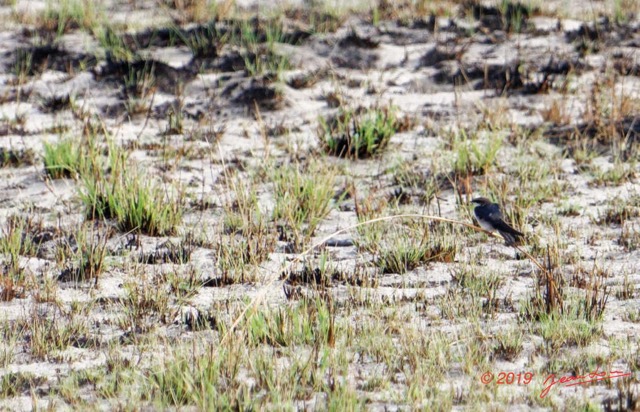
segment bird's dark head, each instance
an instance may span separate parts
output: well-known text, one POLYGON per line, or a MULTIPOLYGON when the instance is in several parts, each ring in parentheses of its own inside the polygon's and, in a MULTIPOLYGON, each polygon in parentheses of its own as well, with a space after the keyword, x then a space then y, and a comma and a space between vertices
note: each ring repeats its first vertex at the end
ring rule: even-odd
POLYGON ((482 197, 477 197, 479 198, 472 199, 471 202, 479 205, 483 205, 492 204, 492 203, 488 198, 482 197))

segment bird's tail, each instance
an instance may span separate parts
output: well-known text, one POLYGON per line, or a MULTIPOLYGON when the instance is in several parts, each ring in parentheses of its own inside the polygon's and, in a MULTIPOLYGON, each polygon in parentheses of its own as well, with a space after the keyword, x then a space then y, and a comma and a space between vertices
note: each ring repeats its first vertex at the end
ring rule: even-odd
POLYGON ((520 239, 521 235, 517 234, 513 234, 508 232, 503 231, 499 231, 500 235, 504 238, 506 246, 512 246, 519 245, 520 243, 520 239))

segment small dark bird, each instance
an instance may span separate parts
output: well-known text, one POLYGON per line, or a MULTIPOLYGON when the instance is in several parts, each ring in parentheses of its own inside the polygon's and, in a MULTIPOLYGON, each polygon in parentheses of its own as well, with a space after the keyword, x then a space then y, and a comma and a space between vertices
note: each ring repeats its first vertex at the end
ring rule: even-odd
POLYGON ((475 217, 482 228, 490 232, 498 231, 501 236, 505 239, 505 244, 508 246, 513 246, 519 243, 519 238, 524 236, 523 233, 516 230, 504 221, 499 205, 490 201, 488 198, 480 197, 472 200, 471 202, 477 204, 474 210, 475 217))

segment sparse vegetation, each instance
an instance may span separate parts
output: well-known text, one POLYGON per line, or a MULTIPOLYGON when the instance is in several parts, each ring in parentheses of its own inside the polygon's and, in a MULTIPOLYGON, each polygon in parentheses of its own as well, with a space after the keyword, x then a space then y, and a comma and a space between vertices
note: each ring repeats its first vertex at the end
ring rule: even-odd
POLYGON ((640 148, 640 101, 635 90, 640 65, 631 51, 637 38, 639 2, 616 0, 568 9, 563 2, 382 0, 366 3, 311 1, 248 5, 232 0, 170 0, 114 2, 0 0, 7 43, 5 80, 0 88, 0 380, 0 410, 410 410, 639 410, 640 339, 634 332, 640 323, 639 296, 640 196, 636 193, 640 148), (527 235, 515 247, 476 231, 470 199, 485 195, 500 204, 504 220, 527 235), (558 383, 542 398, 549 373, 578 384, 581 376, 617 370, 626 376, 571 386, 558 383))

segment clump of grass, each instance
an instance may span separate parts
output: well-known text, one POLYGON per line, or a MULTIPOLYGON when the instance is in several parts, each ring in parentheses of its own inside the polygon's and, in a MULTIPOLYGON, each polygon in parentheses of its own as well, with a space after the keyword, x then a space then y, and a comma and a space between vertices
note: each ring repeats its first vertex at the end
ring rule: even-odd
POLYGON ((22 285, 25 276, 20 266, 20 253, 22 250, 22 243, 19 237, 16 241, 16 237, 13 233, 8 236, 4 237, 0 240, 0 253, 9 257, 9 262, 2 267, 3 274, 0 278, 0 300, 5 301, 10 301, 15 297, 17 287, 22 285))
POLYGON ((123 150, 112 145, 109 150, 109 175, 104 171, 100 170, 85 174, 81 178, 82 187, 81 192, 81 199, 85 206, 85 215, 91 219, 115 219, 121 231, 136 231, 153 236, 169 235, 174 233, 182 218, 182 195, 172 196, 166 190, 153 180, 135 170, 126 169, 126 156, 123 150))
POLYGON ((162 5, 176 11, 176 13, 172 13, 173 20, 181 24, 187 24, 196 22, 201 23, 212 19, 216 21, 223 18, 228 18, 233 6, 235 5, 235 1, 228 0, 211 2, 207 0, 164 0, 162 5))
POLYGON ((340 157, 359 159, 371 157, 382 152, 396 132, 408 128, 408 121, 397 117, 395 107, 382 107, 363 110, 340 109, 337 115, 326 119, 321 117, 319 121, 318 135, 321 147, 329 154, 340 157))
MULTIPOLYGON (((182 273, 177 270, 167 274, 167 283, 169 284, 171 293, 175 297, 178 304, 188 304, 189 299, 196 295, 203 283, 200 274, 196 268, 191 266, 182 273)), ((206 326, 207 323, 204 318, 204 315, 197 316, 192 314, 191 321, 191 326, 196 328, 206 326)), ((189 317, 184 318, 189 320, 189 317)))
POLYGON ((638 13, 638 6, 636 2, 631 0, 615 0, 613 3, 613 10, 610 12, 613 18, 613 21, 618 25, 622 26, 628 23, 633 20, 634 13, 638 13))
MULTIPOLYGON (((450 298, 444 302, 444 306, 447 302, 459 305, 461 301, 463 306, 469 300, 474 303, 467 308, 457 308, 457 312, 464 313, 468 313, 473 317, 478 317, 481 313, 493 317, 501 306, 506 306, 511 305, 510 298, 500 299, 498 292, 504 283, 504 279, 501 275, 494 272, 483 274, 479 273, 479 267, 468 264, 461 264, 452 267, 451 272, 452 279, 455 283, 456 289, 449 289, 450 298)), ((443 313, 449 313, 451 309, 443 308, 443 313)))
POLYGON ((585 290, 585 296, 579 299, 576 311, 578 315, 590 322, 597 322, 602 320, 608 299, 610 294, 610 290, 605 283, 605 278, 607 275, 607 271, 600 270, 594 263, 594 267, 588 273, 589 276, 585 290))
POLYGON ((590 134, 599 141, 605 144, 620 144, 626 137, 618 128, 619 123, 629 116, 634 116, 638 109, 638 100, 629 94, 626 88, 619 88, 616 84, 616 77, 611 73, 605 76, 595 79, 586 103, 584 119, 593 126, 590 134))
POLYGON ((92 31, 94 36, 100 45, 105 51, 108 58, 115 61, 124 61, 131 62, 136 58, 136 54, 124 41, 122 35, 117 32, 110 26, 105 24, 97 27, 92 31))
POLYGON ((411 194, 415 194, 419 196, 419 202, 422 204, 430 205, 433 200, 440 190, 441 180, 433 170, 427 171, 416 168, 416 165, 406 161, 405 159, 401 159, 392 169, 392 178, 395 185, 398 185, 398 193, 401 197, 407 193, 411 194))
MULTIPOLYGON (((183 346, 171 351, 165 361, 148 369, 143 384, 162 408, 188 405, 204 410, 234 409, 254 409, 273 404, 290 405, 307 397, 310 391, 329 394, 327 401, 323 401, 324 410, 353 410, 362 409, 349 404, 357 399, 351 391, 348 397, 342 393, 348 390, 340 383, 333 387, 333 376, 327 377, 330 372, 343 377, 346 372, 346 364, 340 360, 343 356, 329 356, 328 346, 337 346, 336 335, 346 333, 340 324, 336 324, 331 304, 319 299, 300 302, 283 308, 258 310, 247 316, 237 333, 231 333, 220 341, 196 345, 192 348, 183 346), (319 360, 310 364, 308 360, 293 354, 302 346, 315 348, 319 360), (237 379, 244 369, 255 383, 249 385, 246 379, 237 379), (283 354, 281 368, 273 354, 274 348, 283 354), (349 405, 340 408, 339 403, 347 401, 349 405), (333 402, 339 405, 332 408, 333 402), (259 392, 265 396, 256 396, 259 392)), ((222 333, 229 326, 221 323, 217 329, 222 333)))
POLYGON ((523 348, 523 333, 515 327, 497 333, 495 337, 495 343, 493 349, 493 353, 508 361, 512 361, 519 355, 523 348))
POLYGON ((637 250, 640 246, 640 229, 635 225, 623 225, 621 234, 617 242, 624 247, 626 251, 632 251, 637 250))
MULTIPOLYGON (((355 243, 359 250, 368 252, 376 256, 383 248, 383 240, 389 231, 393 232, 389 223, 385 222, 362 225, 356 228, 358 236, 355 239, 355 243)), ((366 196, 360 198, 354 189, 352 194, 355 199, 355 209, 359 224, 360 223, 387 215, 389 204, 389 199, 385 196, 381 196, 374 190, 370 191, 366 196)))
POLYGON ((46 377, 39 377, 31 373, 25 372, 11 372, 3 375, 0 379, 0 394, 4 399, 34 393, 38 388, 46 383, 46 377))
POLYGON ((174 107, 168 114, 169 120, 168 118, 168 123, 164 132, 164 136, 165 135, 183 134, 183 116, 182 111, 180 107, 174 107))
POLYGON ((169 288, 164 283, 159 285, 159 282, 143 273, 137 272, 135 278, 127 280, 124 284, 125 297, 119 302, 121 316, 118 320, 118 325, 121 329, 135 333, 146 333, 158 327, 158 325, 170 323, 171 319, 169 288))
POLYGON ((623 313, 622 318, 624 321, 629 322, 636 323, 640 323, 640 309, 634 308, 635 307, 630 307, 623 313))
POLYGON ((453 172, 455 176, 464 177, 478 175, 484 175, 496 162, 498 153, 502 145, 502 139, 494 133, 486 141, 482 142, 477 135, 468 136, 467 132, 463 130, 453 136, 451 143, 452 148, 455 153, 455 157, 452 163, 453 172))
POLYGON ((621 300, 625 300, 632 299, 636 296, 635 284, 629 280, 629 277, 625 274, 622 285, 616 290, 615 295, 616 299, 621 300))
POLYGON ((393 180, 394 184, 409 188, 422 188, 428 186, 432 181, 430 174, 422 170, 415 168, 415 166, 401 158, 393 168, 393 180))
POLYGON ((13 82, 17 85, 21 85, 26 83, 29 76, 34 74, 33 59, 33 51, 29 50, 21 49, 17 49, 15 57, 14 62, 12 66, 12 71, 15 77, 13 82))
POLYGON ((80 179, 84 177, 100 175, 105 166, 105 161, 101 154, 102 149, 98 143, 96 136, 99 132, 96 126, 85 125, 85 128, 90 127, 96 130, 87 130, 81 138, 77 139, 70 137, 64 137, 54 143, 44 143, 44 155, 43 160, 45 171, 52 179, 64 178, 69 178, 80 179))
POLYGON ((610 291, 605 284, 606 271, 601 271, 596 264, 588 274, 584 287, 584 294, 575 294, 564 300, 564 290, 556 287, 556 292, 559 296, 556 300, 557 304, 550 304, 549 287, 544 297, 543 297, 539 282, 537 282, 534 296, 525 300, 521 312, 521 319, 537 319, 533 332, 542 336, 548 349, 554 352, 563 346, 570 345, 586 346, 603 333, 601 325, 610 291))
POLYGON ((499 9, 505 30, 519 33, 527 29, 527 20, 534 10, 531 6, 518 2, 514 2, 507 0, 502 0, 498 5, 498 9, 499 9))
MULTIPOLYGON (((562 313, 564 309, 565 292, 562 286, 566 283, 563 278, 556 269, 559 265, 560 258, 557 247, 552 248, 547 245, 544 266, 539 266, 538 278, 535 284, 533 295, 527 299, 521 310, 520 318, 524 320, 538 320, 553 313, 562 313)), ((543 252, 541 249, 537 252, 543 252)))
POLYGON ((123 76, 124 88, 124 93, 129 99, 134 98, 145 99, 151 96, 156 91, 156 83, 155 68, 154 64, 146 61, 142 67, 130 65, 127 75, 123 76))
POLYGON ((377 26, 381 21, 396 20, 402 25, 410 26, 412 22, 423 19, 430 14, 434 13, 436 6, 432 5, 428 2, 424 1, 400 0, 388 1, 390 0, 379 0, 372 3, 369 13, 369 17, 373 25, 377 26))
POLYGON ((43 160, 46 173, 54 179, 77 177, 78 173, 83 169, 84 161, 86 158, 82 152, 79 143, 71 139, 63 139, 55 143, 44 143, 44 156, 43 160))
POLYGON ((242 383, 237 383, 237 378, 241 366, 246 366, 247 360, 238 351, 243 345, 235 340, 232 344, 226 344, 220 347, 215 344, 205 345, 205 354, 195 353, 190 349, 177 348, 169 359, 156 367, 150 369, 145 378, 144 384, 156 400, 162 405, 175 407, 193 405, 202 410, 214 410, 239 408, 244 409, 253 409, 258 401, 251 395, 251 391, 242 383))
MULTIPOLYGON (((281 278, 286 280, 288 285, 292 285, 296 286, 301 284, 306 285, 310 285, 316 290, 324 289, 330 286, 334 280, 347 280, 347 275, 343 272, 336 270, 335 266, 330 264, 330 257, 327 253, 322 253, 319 258, 317 264, 313 264, 310 260, 305 261, 303 267, 297 271, 289 270, 285 271, 281 274, 281 278)), ((295 291, 287 297, 299 296, 295 291)), ((285 289, 285 295, 293 289, 285 289)), ((362 279, 355 279, 356 283, 362 279)))
POLYGON ((141 175, 135 174, 132 176, 115 178, 110 176, 107 181, 97 181, 85 180, 82 200, 85 205, 87 217, 93 219, 115 219, 121 231, 138 231, 153 236, 169 235, 175 233, 176 228, 181 220, 182 212, 180 205, 181 199, 171 199, 163 188, 141 175))
POLYGON ((287 40, 283 30, 283 26, 281 22, 269 20, 264 28, 260 19, 256 18, 251 20, 243 20, 240 25, 239 30, 239 35, 231 39, 231 42, 238 44, 246 50, 243 55, 245 68, 248 74, 253 77, 265 74, 275 75, 280 80, 284 71, 292 68, 288 56, 277 53, 276 48, 276 43, 285 43, 287 40))
POLYGON ((30 313, 18 320, 19 325, 24 328, 29 343, 28 347, 31 355, 39 359, 44 359, 49 355, 56 351, 61 351, 74 344, 79 346, 80 342, 88 336, 88 322, 86 318, 86 313, 75 313, 71 312, 67 313, 58 308, 48 310, 43 307, 34 306, 30 313))
POLYGON ((313 344, 317 342, 327 342, 330 334, 331 313, 327 304, 320 300, 310 302, 305 299, 295 305, 274 311, 258 312, 246 319, 249 344, 256 346, 264 344, 280 347, 308 344, 313 344))
POLYGON ((223 232, 215 246, 216 266, 221 273, 221 277, 217 280, 216 284, 229 284, 254 280, 253 276, 247 271, 248 267, 257 265, 266 259, 275 246, 275 234, 268 225, 268 216, 261 210, 255 185, 240 177, 232 177, 226 174, 225 179, 228 187, 234 195, 224 203, 223 232))
MULTIPOLYGON (((569 189, 569 185, 562 177, 562 173, 558 166, 559 164, 559 159, 533 157, 535 158, 520 161, 516 161, 516 172, 517 178, 520 184, 513 190, 518 208, 527 209, 534 205, 544 202, 552 201, 559 197, 569 189)), ((496 191, 505 193, 507 187, 505 178, 497 183, 496 191)))
POLYGON ((70 260, 73 262, 71 266, 63 271, 60 276, 60 280, 67 280, 82 281, 92 279, 96 280, 104 269, 107 250, 107 232, 101 234, 97 233, 93 230, 88 230, 87 226, 82 226, 78 230, 72 240, 61 245, 60 253, 64 260, 70 260))
POLYGON ((86 0, 66 0, 58 2, 47 1, 45 9, 39 21, 41 27, 48 30, 55 30, 57 35, 59 36, 72 30, 80 28, 92 30, 101 20, 100 12, 96 7, 94 3, 86 0))
POLYGON ((504 284, 504 278, 496 273, 480 274, 477 273, 477 268, 472 266, 463 266, 462 268, 453 270, 451 275, 456 284, 474 294, 484 297, 489 298, 496 295, 497 290, 504 284))
POLYGON ((540 111, 542 118, 545 122, 550 122, 557 125, 564 125, 569 124, 570 120, 569 112, 566 99, 561 100, 559 99, 554 99, 549 106, 542 109, 540 111))
POLYGON ((633 199, 635 198, 625 199, 616 198, 611 201, 611 203, 595 220, 596 223, 600 225, 615 224, 622 225, 630 219, 640 216, 640 206, 633 199))
POLYGON ((0 276, 0 300, 8 301, 13 299, 24 284, 25 278, 24 270, 20 265, 20 258, 23 256, 34 256, 37 252, 38 245, 33 239, 34 222, 30 219, 17 216, 11 216, 7 221, 6 226, 0 234, 0 255, 8 257, 8 262, 0 267, 4 275, 0 276))
POLYGON ((295 21, 300 21, 309 26, 312 33, 332 33, 339 29, 346 18, 346 13, 342 12, 336 8, 330 7, 329 3, 319 3, 311 7, 292 7, 284 10, 286 17, 295 21))
POLYGON ((580 216, 582 212, 582 208, 580 205, 567 201, 563 201, 559 207, 557 213, 562 216, 567 216, 571 217, 580 216))
POLYGON ((275 236, 269 233, 266 227, 243 236, 237 235, 221 236, 214 248, 216 260, 216 266, 221 274, 220 278, 215 280, 214 284, 221 285, 231 284, 240 282, 242 283, 255 281, 255 272, 251 274, 250 269, 256 269, 256 266, 266 259, 271 251, 273 251, 275 243, 275 236))
POLYGON ((210 22, 210 23, 188 32, 178 28, 177 27, 173 30, 178 38, 188 47, 195 58, 212 58, 217 56, 219 45, 221 45, 228 41, 228 34, 219 31, 215 26, 215 22, 210 22))
POLYGON ((534 331, 540 334, 544 340, 546 347, 553 352, 564 346, 576 345, 582 347, 586 346, 602 335, 603 331, 600 323, 588 321, 575 312, 569 312, 565 314, 555 312, 543 317, 542 317, 535 327, 534 331))
POLYGON ((452 262, 457 252, 457 247, 455 243, 445 241, 444 239, 432 240, 423 239, 418 241, 409 237, 401 237, 391 240, 381 252, 376 261, 376 265, 381 269, 383 273, 392 273, 403 274, 419 266, 433 261, 448 262, 452 262))
POLYGON ((605 170, 595 167, 593 171, 593 180, 589 183, 594 186, 619 186, 624 183, 633 180, 637 175, 635 161, 627 162, 623 162, 619 160, 616 160, 612 168, 605 170))
POLYGON ((225 214, 223 219, 224 229, 225 233, 234 233, 238 232, 244 234, 255 233, 257 229, 264 225, 265 220, 264 215, 259 206, 258 195, 255 186, 244 179, 239 177, 233 178, 227 175, 225 178, 227 185, 235 197, 224 203, 225 214))
POLYGON ((375 265, 384 273, 392 273, 403 274, 417 267, 434 261, 443 262, 452 262, 455 258, 458 248, 451 231, 443 225, 432 222, 411 222, 402 224, 383 222, 378 222, 371 226, 378 226, 378 230, 369 228, 358 231, 361 237, 358 241, 359 247, 375 255, 375 265))
POLYGON ((273 212, 273 219, 282 223, 281 240, 292 241, 295 248, 301 247, 314 233, 321 220, 328 214, 331 208, 331 200, 334 195, 334 189, 337 173, 333 168, 325 166, 318 162, 305 167, 298 164, 291 164, 278 168, 273 172, 272 177, 274 183, 275 205, 273 212))
POLYGON ((482 298, 478 295, 470 292, 470 291, 455 287, 448 287, 445 294, 441 295, 435 301, 437 307, 439 308, 441 317, 448 320, 465 319, 475 321, 479 320, 482 315, 483 305, 482 298))

